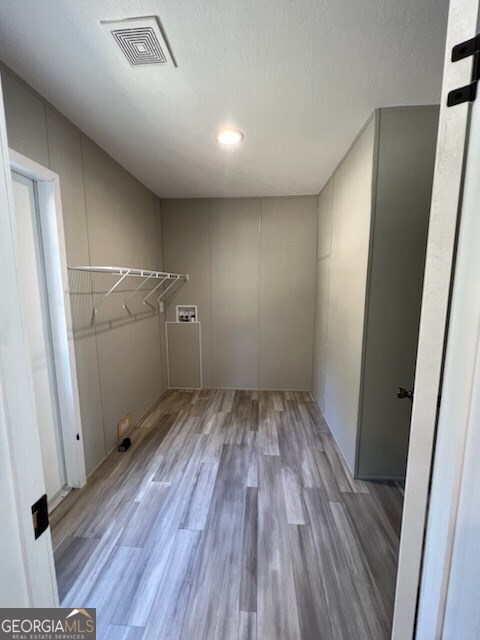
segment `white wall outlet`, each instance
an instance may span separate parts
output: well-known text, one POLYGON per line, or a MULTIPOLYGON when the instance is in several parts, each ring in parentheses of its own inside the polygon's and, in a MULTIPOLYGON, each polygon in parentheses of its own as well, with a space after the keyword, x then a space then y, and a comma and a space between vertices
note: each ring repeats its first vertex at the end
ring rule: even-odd
POLYGON ((117 425, 118 433, 118 439, 120 440, 130 431, 132 427, 132 424, 131 415, 129 414, 123 418, 119 421, 117 425))

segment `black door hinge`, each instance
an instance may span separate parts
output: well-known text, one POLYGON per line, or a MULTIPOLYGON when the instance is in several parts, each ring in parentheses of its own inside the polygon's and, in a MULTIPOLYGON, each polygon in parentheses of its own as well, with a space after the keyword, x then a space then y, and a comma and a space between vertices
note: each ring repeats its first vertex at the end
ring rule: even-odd
POLYGON ((462 87, 453 90, 449 92, 447 100, 447 106, 449 107, 469 101, 472 102, 476 99, 478 82, 480 81, 480 34, 477 34, 475 37, 457 45, 452 50, 452 63, 468 57, 473 56, 473 62, 471 83, 462 87))
POLYGON ((47 497, 45 493, 31 508, 32 515, 34 532, 35 540, 39 538, 42 533, 48 528, 49 524, 48 506, 47 497))

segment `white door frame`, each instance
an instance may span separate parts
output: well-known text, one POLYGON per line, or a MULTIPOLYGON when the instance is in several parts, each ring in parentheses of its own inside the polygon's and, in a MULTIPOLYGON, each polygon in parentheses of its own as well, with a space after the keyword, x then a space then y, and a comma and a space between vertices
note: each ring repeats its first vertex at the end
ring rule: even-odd
POLYGON ((9 153, 11 170, 33 180, 36 184, 41 238, 44 251, 45 269, 55 371, 65 463, 66 481, 69 487, 81 488, 86 483, 86 474, 76 366, 73 333, 73 326, 70 302, 64 230, 59 175, 11 149, 9 153))
POLYGON ((480 585, 480 556, 478 552, 480 513, 479 439, 480 435, 480 219, 480 103, 478 98, 471 106, 471 113, 460 225, 442 393, 442 402, 439 417, 418 614, 417 637, 423 640, 441 638, 478 638, 480 619, 478 608, 478 597, 480 585))
POLYGON ((432 465, 440 390, 456 235, 469 107, 465 103, 451 109, 446 106, 448 91, 470 83, 472 58, 452 63, 451 54, 453 46, 475 35, 479 0, 451 0, 450 4, 436 156, 419 336, 406 482, 392 636, 392 640, 412 640, 414 634, 432 465))
POLYGON ((46 491, 40 449, 40 442, 36 412, 32 370, 28 351, 25 326, 22 314, 17 257, 13 192, 2 92, 0 83, 0 287, 2 302, 0 322, 0 433, 5 436, 2 445, 6 450, 5 454, 11 465, 1 469, 2 481, 0 491, 7 521, 2 521, 2 528, 8 532, 4 553, 10 553, 6 566, 9 572, 0 571, 0 590, 3 606, 9 606, 12 581, 21 590, 22 598, 16 600, 17 606, 30 607, 58 607, 58 593, 50 530, 48 529, 35 541, 31 508, 46 491))

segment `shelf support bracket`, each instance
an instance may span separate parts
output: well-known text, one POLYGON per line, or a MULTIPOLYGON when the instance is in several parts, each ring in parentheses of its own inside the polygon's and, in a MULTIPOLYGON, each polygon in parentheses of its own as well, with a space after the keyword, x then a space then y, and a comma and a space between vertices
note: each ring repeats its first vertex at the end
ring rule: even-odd
POLYGON ((153 294, 156 291, 162 286, 165 281, 169 278, 170 274, 167 274, 160 282, 143 300, 143 304, 147 304, 149 306, 153 309, 154 307, 149 303, 147 301, 153 294))
POLYGON ((176 277, 170 285, 162 292, 158 298, 159 303, 161 300, 162 302, 162 296, 163 296, 180 280, 180 276, 178 274, 176 277))
POLYGON ((129 309, 128 308, 127 303, 147 282, 150 278, 152 278, 153 274, 151 274, 144 279, 141 283, 125 300, 123 304, 123 308, 127 311, 130 316, 132 315, 129 309))
POLYGON ((98 305, 94 308, 92 316, 92 325, 99 308, 104 304, 108 297, 109 296, 113 293, 125 278, 129 275, 130 271, 131 270, 127 270, 127 272, 120 277, 117 281, 109 290, 105 295, 98 305))

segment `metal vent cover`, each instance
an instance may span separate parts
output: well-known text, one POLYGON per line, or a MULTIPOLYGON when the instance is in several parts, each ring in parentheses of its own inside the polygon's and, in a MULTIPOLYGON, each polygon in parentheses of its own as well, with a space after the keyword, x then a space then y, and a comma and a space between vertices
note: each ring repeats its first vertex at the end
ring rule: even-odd
POLYGON ((100 24, 108 31, 131 66, 159 65, 166 65, 171 62, 176 66, 169 47, 157 17, 138 18, 116 21, 105 21, 100 24))

